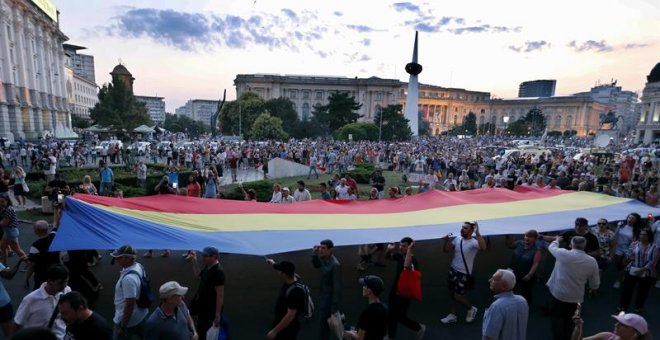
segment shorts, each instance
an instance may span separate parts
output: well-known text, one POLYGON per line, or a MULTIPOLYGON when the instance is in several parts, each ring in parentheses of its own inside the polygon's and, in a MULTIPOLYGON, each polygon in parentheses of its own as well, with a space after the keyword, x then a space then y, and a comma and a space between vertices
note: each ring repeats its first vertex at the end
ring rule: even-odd
POLYGON ((9 228, 5 227, 4 230, 4 234, 7 238, 8 239, 14 241, 18 240, 19 234, 19 229, 17 228, 9 228))
POLYGON ((4 306, 0 307, 0 323, 4 323, 12 320, 14 316, 14 312, 11 303, 8 303, 4 306))
POLYGON ((467 279, 467 275, 450 267, 448 275, 448 289, 453 292, 459 295, 466 295, 466 290, 465 286, 467 279))

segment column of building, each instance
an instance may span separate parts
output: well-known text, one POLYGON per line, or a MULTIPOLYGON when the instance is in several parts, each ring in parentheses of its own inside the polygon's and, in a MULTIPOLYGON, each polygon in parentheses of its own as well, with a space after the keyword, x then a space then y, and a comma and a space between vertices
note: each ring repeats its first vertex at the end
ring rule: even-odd
POLYGON ((25 54, 24 41, 25 15, 22 10, 15 8, 14 13, 14 54, 16 58, 15 64, 17 77, 14 79, 16 92, 16 104, 13 110, 10 110, 10 124, 11 128, 14 133, 14 138, 18 138, 25 137, 23 130, 24 114, 28 115, 27 107, 28 103, 29 95, 27 95, 27 66, 25 62, 26 58, 25 54))
MULTIPOLYGON (((4 1, 0 1, 0 18, 2 18, 0 30, 0 53, 1 53, 0 60, 0 71, 1 79, 5 79, 5 82, 0 89, 2 93, 7 95, 0 103, 0 134, 7 136, 11 136, 12 134, 10 129, 8 108, 11 100, 12 75, 12 66, 10 53, 11 37, 7 35, 10 34, 10 30, 4 28, 13 26, 9 8, 7 8, 4 1)), ((4 98, 0 95, 0 99, 4 98)))

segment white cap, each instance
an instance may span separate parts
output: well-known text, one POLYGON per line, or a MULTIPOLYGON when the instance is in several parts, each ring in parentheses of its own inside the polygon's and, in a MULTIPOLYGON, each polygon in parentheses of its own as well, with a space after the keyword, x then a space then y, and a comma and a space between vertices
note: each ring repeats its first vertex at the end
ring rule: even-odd
POLYGON ((159 291, 160 298, 166 298, 170 297, 174 295, 179 295, 183 296, 188 292, 188 287, 181 286, 178 282, 174 281, 169 281, 160 286, 159 291))

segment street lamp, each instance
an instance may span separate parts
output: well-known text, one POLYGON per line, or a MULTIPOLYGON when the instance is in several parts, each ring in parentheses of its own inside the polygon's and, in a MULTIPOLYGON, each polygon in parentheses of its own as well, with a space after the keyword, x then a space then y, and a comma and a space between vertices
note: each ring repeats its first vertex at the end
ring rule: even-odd
POLYGON ((506 136, 506 132, 507 130, 508 124, 510 117, 508 116, 504 116, 503 119, 503 121, 505 125, 504 133, 506 136))

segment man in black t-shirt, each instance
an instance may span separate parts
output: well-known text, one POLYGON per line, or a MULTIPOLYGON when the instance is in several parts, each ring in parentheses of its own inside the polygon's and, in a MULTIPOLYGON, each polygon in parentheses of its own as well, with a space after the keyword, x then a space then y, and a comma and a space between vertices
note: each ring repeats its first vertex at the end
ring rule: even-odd
POLYGON ((87 302, 81 294, 75 291, 73 291, 61 296, 58 302, 58 309, 61 317, 67 325, 65 338, 79 340, 108 340, 112 339, 112 329, 107 321, 103 317, 89 309, 87 302))
POLYGON ((278 272, 280 277, 284 283, 280 291, 275 308, 275 318, 273 322, 271 330, 267 333, 266 339, 289 340, 295 340, 300 329, 300 325, 297 317, 303 309, 305 305, 305 292, 302 287, 297 281, 295 273, 295 265, 287 261, 283 261, 275 264, 273 260, 269 259, 266 261, 274 266, 272 267, 278 272))
POLYGON ((385 338, 388 318, 388 308, 380 301, 379 296, 384 289, 384 283, 380 277, 373 275, 368 275, 358 281, 362 287, 362 295, 368 300, 369 304, 361 313, 357 326, 357 331, 344 331, 344 338, 352 339, 375 340, 381 340, 385 338))
POLYGON ((564 242, 567 242, 561 245, 564 248, 568 248, 571 243, 572 237, 577 236, 581 236, 585 238, 587 243, 586 244, 585 253, 594 257, 599 257, 601 253, 598 238, 593 234, 589 232, 588 220, 579 216, 575 221, 575 229, 565 232, 561 235, 564 242))
POLYGON ((199 287, 196 295, 191 303, 190 308, 191 314, 198 316, 197 330, 200 340, 205 340, 208 329, 212 326, 220 327, 224 301, 224 296, 225 274, 218 260, 219 252, 217 248, 209 246, 204 248, 201 253, 203 257, 204 269, 198 272, 196 256, 192 258, 193 269, 195 273, 199 273, 200 281, 199 287))
POLYGON ((33 230, 38 239, 33 243, 28 253, 29 268, 25 277, 25 287, 29 287, 29 281, 34 273, 34 283, 33 290, 39 289, 42 283, 46 282, 46 273, 49 267, 60 262, 60 253, 48 251, 55 236, 55 231, 49 233, 49 226, 47 222, 43 220, 40 220, 33 223, 33 230))

